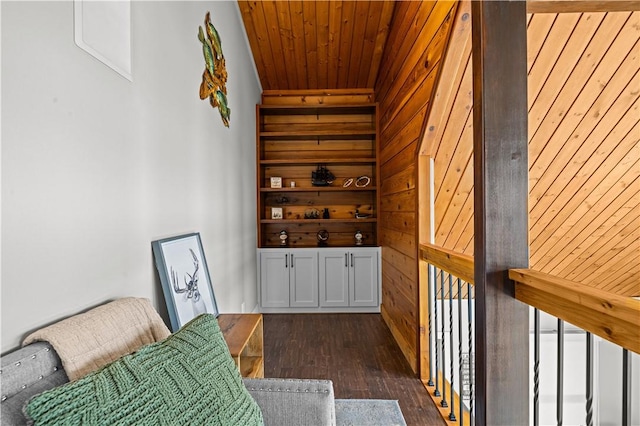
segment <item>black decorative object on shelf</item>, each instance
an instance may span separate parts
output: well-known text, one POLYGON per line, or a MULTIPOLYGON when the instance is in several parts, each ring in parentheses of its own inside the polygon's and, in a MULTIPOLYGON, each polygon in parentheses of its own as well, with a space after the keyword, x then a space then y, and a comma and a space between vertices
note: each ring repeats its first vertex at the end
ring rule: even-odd
POLYGON ((330 217, 330 213, 328 208, 324 208, 323 215, 323 219, 329 219, 330 217))
POLYGON ((313 186, 328 186, 332 184, 335 180, 335 176, 324 166, 318 164, 316 171, 312 171, 311 175, 311 182, 313 186))
POLYGON ((320 217, 320 213, 317 209, 313 208, 309 208, 311 209, 306 209, 304 213, 304 218, 307 219, 316 219, 320 217))
POLYGON ((329 233, 326 229, 322 229, 317 232, 318 247, 319 246, 326 246, 329 238, 329 233))

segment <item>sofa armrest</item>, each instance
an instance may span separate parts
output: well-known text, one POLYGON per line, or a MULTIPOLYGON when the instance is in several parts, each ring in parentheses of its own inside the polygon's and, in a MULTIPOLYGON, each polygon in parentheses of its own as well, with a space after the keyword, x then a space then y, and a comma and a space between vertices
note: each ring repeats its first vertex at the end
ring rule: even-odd
POLYGON ((333 384, 330 380, 273 379, 243 379, 246 387, 262 410, 265 426, 297 426, 301 425, 310 426, 336 426, 333 384))

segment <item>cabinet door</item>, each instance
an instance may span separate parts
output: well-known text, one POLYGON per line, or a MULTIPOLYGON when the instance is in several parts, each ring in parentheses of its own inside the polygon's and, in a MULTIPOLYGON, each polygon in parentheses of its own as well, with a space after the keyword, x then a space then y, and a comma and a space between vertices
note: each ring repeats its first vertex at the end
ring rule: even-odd
POLYGON ((321 250, 319 254, 319 274, 320 296, 320 306, 327 307, 344 307, 349 306, 349 282, 348 253, 343 250, 321 250))
POLYGON ((300 251, 291 250, 290 255, 290 268, 289 272, 290 282, 290 307, 318 307, 318 265, 317 252, 308 250, 300 251))
POLYGON ((362 250, 353 250, 349 255, 349 279, 350 283, 349 294, 349 306, 363 306, 372 307, 378 305, 378 257, 376 251, 362 250))
POLYGON ((289 252, 282 250, 265 250, 260 253, 260 272, 261 306, 273 308, 289 307, 289 252))

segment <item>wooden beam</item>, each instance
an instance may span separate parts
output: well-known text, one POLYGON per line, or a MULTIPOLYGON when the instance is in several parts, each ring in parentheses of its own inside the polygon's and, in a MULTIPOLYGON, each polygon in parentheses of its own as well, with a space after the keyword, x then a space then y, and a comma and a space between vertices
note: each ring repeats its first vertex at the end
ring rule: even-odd
MULTIPOLYGON (((418 336, 419 358, 419 375, 422 380, 429 380, 430 376, 431 357, 430 336, 430 320, 431 314, 430 309, 429 266, 424 262, 419 262, 418 275, 418 316, 419 332, 418 336)), ((418 213, 418 220, 417 227, 419 243, 433 243, 434 235, 433 225, 432 194, 433 159, 426 156, 418 156, 418 183, 415 209, 418 213)), ((422 252, 422 246, 418 249, 422 252)))
POLYGON ((517 269, 509 271, 509 277, 516 282, 516 299, 566 321, 611 342, 634 352, 640 354, 640 301, 627 297, 621 296, 537 271, 526 269, 517 269))
POLYGON ((625 1, 611 0, 527 0, 527 13, 575 13, 598 12, 611 12, 634 11, 640 10, 640 2, 636 0, 625 1))
POLYGON ((473 1, 472 6, 472 34, 474 117, 474 207, 475 319, 476 425, 510 425, 529 424, 529 307, 514 299, 514 287, 508 276, 508 269, 528 267, 528 149, 527 126, 527 64, 526 3, 519 1, 498 2, 492 1, 473 1))

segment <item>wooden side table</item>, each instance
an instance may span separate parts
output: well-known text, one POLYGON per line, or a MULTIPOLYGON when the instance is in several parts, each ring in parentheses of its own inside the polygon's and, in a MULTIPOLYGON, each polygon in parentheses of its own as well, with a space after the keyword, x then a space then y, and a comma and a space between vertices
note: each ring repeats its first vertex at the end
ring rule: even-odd
POLYGON ((262 314, 220 314, 218 318, 218 322, 230 352, 237 365, 242 377, 255 378, 264 378, 263 328, 262 314))

